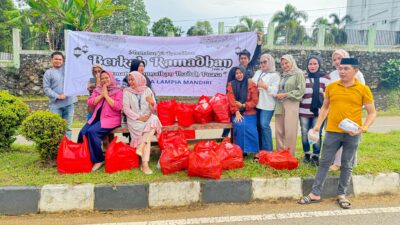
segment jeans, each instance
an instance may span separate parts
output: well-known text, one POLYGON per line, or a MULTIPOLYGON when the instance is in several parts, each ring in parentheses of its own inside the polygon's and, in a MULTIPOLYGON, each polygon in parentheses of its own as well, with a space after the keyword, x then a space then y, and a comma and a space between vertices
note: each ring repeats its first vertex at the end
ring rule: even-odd
POLYGON ((82 143, 83 142, 83 138, 84 134, 87 137, 90 153, 92 163, 96 163, 103 162, 104 160, 104 155, 103 153, 101 143, 102 145, 102 140, 108 133, 114 129, 115 128, 101 128, 101 122, 99 121, 94 121, 90 124, 86 123, 79 133, 78 138, 78 143, 82 143))
POLYGON ((66 107, 57 108, 50 106, 50 111, 61 116, 61 118, 65 119, 67 121, 67 125, 66 137, 67 135, 68 139, 71 139, 72 130, 71 127, 73 121, 74 111, 74 104, 72 104, 65 106, 66 107))
POLYGON ((361 135, 351 136, 346 133, 326 132, 323 147, 324 150, 321 157, 317 173, 313 184, 311 193, 317 196, 320 196, 330 165, 331 165, 340 146, 343 146, 343 151, 341 161, 339 184, 337 191, 337 195, 345 195, 351 178, 353 164, 356 153, 361 135))
POLYGON ((275 110, 267 110, 257 109, 258 123, 258 127, 260 143, 260 149, 270 151, 274 150, 273 149, 272 134, 270 126, 270 122, 272 118, 274 111, 275 110))
MULTIPOLYGON (((313 128, 315 124, 317 121, 317 117, 312 118, 308 118, 300 116, 299 118, 300 122, 301 130, 301 134, 303 150, 305 154, 310 154, 310 145, 308 139, 308 131, 313 128)), ((321 147, 322 139, 322 131, 323 123, 319 132, 319 139, 318 143, 314 143, 313 146, 313 154, 311 155, 319 156, 321 147)))

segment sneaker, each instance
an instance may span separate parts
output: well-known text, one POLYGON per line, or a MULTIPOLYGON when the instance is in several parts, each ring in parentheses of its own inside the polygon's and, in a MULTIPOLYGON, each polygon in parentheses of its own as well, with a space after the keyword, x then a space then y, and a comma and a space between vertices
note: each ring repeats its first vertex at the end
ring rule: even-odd
POLYGON ((310 155, 311 154, 305 154, 303 160, 304 163, 310 163, 311 162, 310 155))
POLYGON ((96 171, 102 167, 103 166, 103 162, 98 162, 100 163, 95 163, 92 168, 92 171, 96 171))
POLYGON ((312 156, 311 160, 311 164, 314 166, 319 166, 319 160, 318 156, 312 156))

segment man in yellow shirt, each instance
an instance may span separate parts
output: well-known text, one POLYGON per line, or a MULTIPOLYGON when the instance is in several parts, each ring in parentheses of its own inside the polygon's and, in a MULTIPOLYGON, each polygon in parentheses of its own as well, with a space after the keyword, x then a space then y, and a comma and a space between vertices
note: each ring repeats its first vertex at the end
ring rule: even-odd
POLYGON ((341 161, 342 165, 340 171, 340 175, 339 184, 337 192, 337 201, 340 207, 346 209, 352 208, 349 200, 345 197, 347 188, 349 184, 352 172, 353 161, 358 147, 361 133, 367 132, 368 129, 377 117, 372 94, 368 86, 362 84, 356 80, 356 74, 359 69, 358 59, 352 58, 342 58, 339 70, 340 80, 339 80, 328 85, 325 91, 325 98, 317 122, 312 131, 318 133, 323 122, 327 117, 327 122, 326 131, 320 163, 314 182, 311 193, 307 196, 302 197, 298 202, 300 204, 320 203, 322 189, 330 166, 338 149, 343 145, 343 151, 341 161), (339 123, 346 118, 350 119, 359 125, 357 132, 346 131, 339 128, 339 123), (362 108, 364 105, 368 115, 362 126, 362 108))

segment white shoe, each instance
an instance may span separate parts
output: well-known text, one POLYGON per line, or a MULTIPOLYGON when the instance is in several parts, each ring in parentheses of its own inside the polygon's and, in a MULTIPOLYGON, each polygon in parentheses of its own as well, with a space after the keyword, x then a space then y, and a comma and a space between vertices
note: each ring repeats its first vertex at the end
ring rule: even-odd
POLYGON ((96 171, 102 167, 103 166, 103 162, 98 162, 100 163, 95 163, 92 168, 92 171, 96 171))

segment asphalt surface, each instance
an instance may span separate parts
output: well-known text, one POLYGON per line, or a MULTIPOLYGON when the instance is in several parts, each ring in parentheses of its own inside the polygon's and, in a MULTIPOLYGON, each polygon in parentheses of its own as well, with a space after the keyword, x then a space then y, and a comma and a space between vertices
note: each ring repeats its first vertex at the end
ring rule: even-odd
POLYGON ((298 205, 295 200, 277 200, 273 202, 254 202, 246 204, 209 204, 187 207, 163 209, 147 209, 123 211, 81 212, 74 212, 43 214, 34 214, 18 216, 0 216, 0 224, 5 225, 23 225, 27 224, 34 225, 55 225, 78 224, 115 225, 174 224, 217 224, 248 225, 277 224, 281 225, 304 224, 310 225, 325 224, 333 225, 338 224, 352 224, 359 225, 384 224, 399 225, 400 205, 400 192, 396 195, 388 195, 361 197, 350 197, 354 208, 349 210, 344 210, 338 207, 335 199, 324 199, 321 203, 308 205, 298 205))

